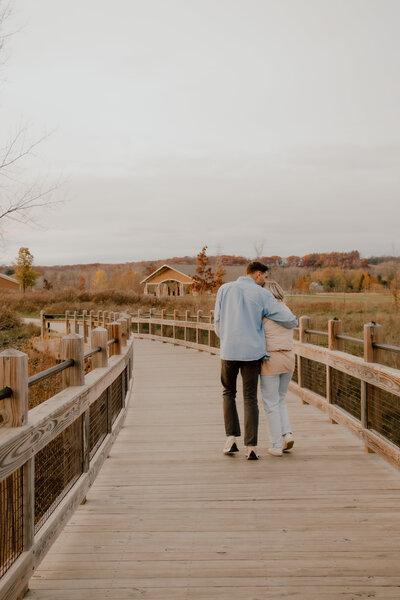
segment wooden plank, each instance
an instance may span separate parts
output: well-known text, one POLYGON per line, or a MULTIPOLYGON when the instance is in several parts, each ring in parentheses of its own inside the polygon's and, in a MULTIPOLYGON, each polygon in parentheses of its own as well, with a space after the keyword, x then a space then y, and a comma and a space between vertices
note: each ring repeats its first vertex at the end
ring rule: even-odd
MULTIPOLYGON (((400 515, 398 508, 400 474, 377 455, 364 453, 363 441, 342 426, 330 426, 326 414, 309 405, 301 405, 295 394, 289 394, 288 405, 295 438, 294 450, 277 459, 268 455, 266 416, 260 414, 259 451, 262 459, 250 463, 244 459, 243 442, 239 439, 239 455, 232 457, 222 456, 224 437, 219 376, 219 360, 208 354, 189 351, 182 347, 136 339, 134 394, 123 428, 87 497, 87 504, 79 507, 29 583, 28 599, 75 600, 145 598, 159 599, 248 600, 252 598, 289 598, 295 600, 345 599, 373 597, 388 600, 399 597, 400 515)), ((242 421, 242 399, 239 392, 239 413, 242 421)))

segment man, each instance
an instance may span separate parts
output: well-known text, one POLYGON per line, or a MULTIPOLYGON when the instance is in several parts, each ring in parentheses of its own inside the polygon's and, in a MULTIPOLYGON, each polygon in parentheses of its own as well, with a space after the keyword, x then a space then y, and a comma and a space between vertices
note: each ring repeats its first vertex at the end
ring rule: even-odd
POLYGON ((242 377, 244 408, 244 443, 246 447, 246 459, 257 460, 258 412, 257 395, 258 379, 261 362, 268 358, 262 320, 264 316, 287 328, 294 328, 297 324, 297 318, 287 310, 282 308, 271 292, 263 289, 269 267, 258 261, 253 261, 247 265, 246 276, 239 277, 236 281, 224 284, 218 290, 215 307, 215 331, 220 339, 221 377, 223 388, 223 409, 226 435, 229 436, 222 452, 229 455, 238 451, 236 439, 241 433, 236 404, 236 385, 239 369, 242 377))

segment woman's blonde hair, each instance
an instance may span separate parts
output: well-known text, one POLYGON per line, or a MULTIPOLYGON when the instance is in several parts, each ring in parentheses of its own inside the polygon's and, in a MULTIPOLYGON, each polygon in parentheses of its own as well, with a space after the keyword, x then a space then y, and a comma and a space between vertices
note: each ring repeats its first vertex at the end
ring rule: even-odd
POLYGON ((274 296, 277 300, 281 300, 282 302, 285 298, 285 294, 284 291, 280 285, 275 281, 271 280, 267 280, 265 281, 265 285, 264 287, 270 291, 274 296))

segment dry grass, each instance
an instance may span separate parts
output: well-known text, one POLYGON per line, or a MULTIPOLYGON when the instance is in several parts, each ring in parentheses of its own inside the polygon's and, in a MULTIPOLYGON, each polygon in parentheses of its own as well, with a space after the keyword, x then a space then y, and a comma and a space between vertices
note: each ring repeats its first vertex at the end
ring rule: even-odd
POLYGON ((73 289, 49 291, 44 290, 28 292, 24 294, 9 294, 3 298, 4 307, 20 313, 25 316, 39 316, 40 311, 44 310, 50 314, 64 314, 66 310, 73 311, 92 310, 104 310, 120 312, 127 311, 135 311, 139 308, 146 309, 151 308, 173 310, 174 308, 183 310, 188 309, 195 311, 201 309, 209 311, 214 305, 214 297, 210 296, 202 297, 193 297, 189 296, 181 297, 157 298, 153 296, 147 296, 133 292, 116 290, 112 290, 97 292, 81 291, 73 289))

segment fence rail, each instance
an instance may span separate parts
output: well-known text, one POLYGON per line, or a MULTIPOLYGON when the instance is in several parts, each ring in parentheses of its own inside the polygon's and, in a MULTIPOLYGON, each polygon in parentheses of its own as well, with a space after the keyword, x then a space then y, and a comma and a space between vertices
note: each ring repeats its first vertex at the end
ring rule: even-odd
POLYGON ((124 317, 107 328, 91 327, 91 348, 85 354, 83 336, 71 333, 62 339, 63 362, 43 372, 28 378, 27 371, 27 355, 11 349, 0 353, 0 521, 0 600, 15 600, 23 595, 33 571, 38 565, 70 517, 82 501, 97 475, 124 421, 127 395, 131 390, 133 361, 133 340, 129 318, 124 317), (62 391, 31 410, 27 409, 28 387, 46 379, 62 371, 64 387, 62 391), (84 357, 93 359, 93 370, 84 376, 84 357))
MULTIPOLYGON (((296 366, 291 387, 301 398, 304 403, 312 404, 327 413, 332 423, 340 423, 346 425, 364 441, 366 450, 378 452, 400 469, 400 370, 379 364, 381 350, 400 353, 400 347, 383 344, 381 340, 381 327, 375 323, 365 324, 363 340, 342 334, 342 321, 335 319, 329 320, 328 331, 313 330, 310 317, 300 317, 299 341, 295 341, 296 366), (343 351, 345 341, 364 347, 363 358, 343 351), (328 348, 310 343, 313 336, 327 338, 328 348)), ((213 314, 203 316, 200 311, 195 315, 178 315, 176 310, 173 315, 168 315, 163 311, 157 314, 153 310, 149 312, 139 311, 132 314, 133 329, 138 337, 172 343, 219 354, 219 341, 213 331, 213 314)))

